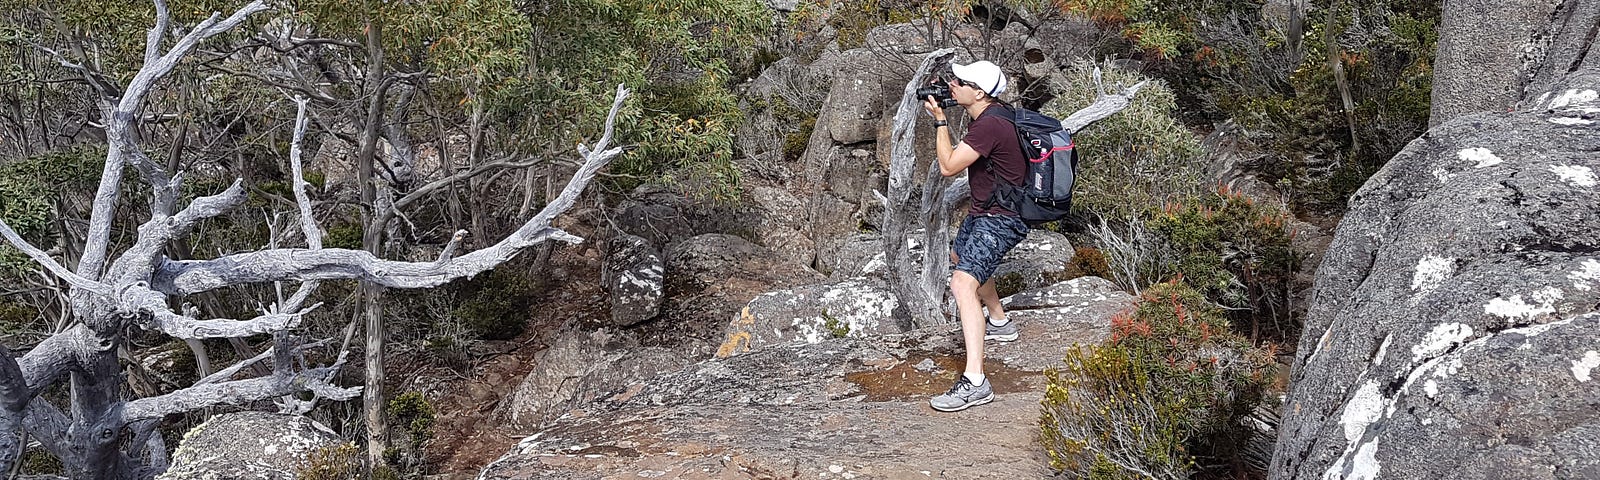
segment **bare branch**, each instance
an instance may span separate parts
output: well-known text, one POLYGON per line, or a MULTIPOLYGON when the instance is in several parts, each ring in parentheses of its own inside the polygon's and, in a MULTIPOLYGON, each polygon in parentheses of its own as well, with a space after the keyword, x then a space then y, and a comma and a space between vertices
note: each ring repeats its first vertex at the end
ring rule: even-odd
MULTIPOLYGON (((265 333, 270 333, 298 326, 303 316, 321 304, 302 311, 274 306, 261 316, 247 320, 216 319, 202 320, 195 318, 195 312, 191 307, 182 315, 173 312, 167 307, 165 298, 161 293, 150 290, 140 282, 126 287, 119 301, 119 310, 132 313, 136 312, 147 316, 148 325, 176 338, 185 339, 236 338, 265 333)), ((303 288, 288 304, 297 307, 310 292, 303 288)))
POLYGON ((161 418, 167 415, 187 412, 211 406, 226 404, 238 405, 307 390, 328 398, 344 400, 358 395, 361 387, 342 388, 330 386, 329 379, 337 372, 338 366, 306 370, 294 375, 280 375, 217 383, 200 384, 159 396, 132 400, 123 405, 122 418, 124 422, 161 418))
POLYGON ((56 276, 66 281, 74 287, 84 290, 106 295, 111 294, 111 287, 76 274, 60 264, 43 251, 32 245, 15 232, 6 222, 0 219, 0 235, 15 247, 56 276))
POLYGON ((169 12, 165 0, 154 0, 156 11, 156 24, 147 32, 147 42, 144 59, 145 64, 156 62, 161 39, 167 31, 169 18, 169 12))
POLYGON ((220 14, 215 14, 177 42, 172 49, 152 62, 146 62, 129 83, 116 106, 104 111, 109 148, 91 211, 89 230, 77 273, 91 280, 99 279, 107 258, 112 220, 118 201, 122 171, 125 162, 135 162, 158 192, 173 190, 160 166, 146 158, 133 141, 132 132, 137 113, 145 95, 154 84, 176 67, 180 60, 201 41, 230 29, 242 22, 249 15, 267 9, 263 0, 255 0, 221 22, 216 21, 220 14))
POLYGON ((153 62, 146 63, 130 82, 117 108, 118 113, 130 115, 137 110, 145 95, 154 84, 176 67, 180 60, 202 41, 231 29, 240 24, 250 15, 269 9, 263 0, 256 0, 241 8, 225 19, 219 20, 221 12, 214 12, 211 17, 197 25, 168 51, 153 62))
POLYGON ((1142 81, 1113 94, 1107 94, 1102 88, 1100 80, 1101 71, 1097 66, 1094 71, 1094 76, 1096 83, 1096 92, 1100 95, 1093 104, 1075 112, 1061 122, 1064 129, 1071 133, 1075 133, 1096 121, 1107 117, 1127 107, 1130 103, 1131 99, 1149 80, 1142 81))
POLYGON ((139 236, 134 245, 115 261, 107 271, 112 273, 105 278, 116 278, 119 274, 131 272, 147 272, 154 259, 169 241, 187 234, 203 220, 221 215, 244 203, 247 199, 241 179, 237 179, 226 190, 216 194, 197 198, 181 211, 171 216, 157 213, 138 228, 139 236))
POLYGON ((466 230, 459 230, 453 234, 451 239, 442 250, 439 256, 434 263, 436 264, 442 264, 450 260, 453 256, 456 249, 468 233, 466 230))
MULTIPOLYGON (((251 358, 238 362, 227 368, 220 370, 197 381, 194 385, 217 383, 228 379, 244 369, 275 355, 278 350, 274 347, 269 347, 267 350, 251 358)), ((331 343, 333 339, 329 338, 294 347, 293 353, 298 353, 304 350, 321 347, 331 343)))
POLYGON ((541 164, 542 160, 528 160, 520 162, 513 162, 509 156, 495 161, 482 163, 469 170, 460 172, 447 177, 435 180, 413 190, 394 202, 393 208, 398 209, 403 208, 413 202, 422 198, 427 194, 452 184, 481 174, 504 169, 525 168, 541 164))
POLYGON ((290 148, 289 157, 293 179, 293 191, 301 216, 301 224, 309 249, 321 249, 323 233, 315 222, 309 197, 306 193, 306 183, 303 176, 302 167, 302 143, 308 125, 307 110, 308 99, 298 96, 294 100, 297 105, 296 123, 290 148))
POLYGON ((223 256, 211 261, 165 261, 152 278, 153 288, 164 293, 186 295, 231 285, 288 280, 358 279, 391 288, 424 288, 436 286, 457 278, 473 276, 506 261, 526 247, 551 239, 577 243, 583 239, 550 226, 555 217, 570 209, 597 172, 622 152, 622 148, 608 148, 614 133, 614 122, 629 91, 620 84, 602 137, 592 149, 580 145, 580 151, 588 152, 586 161, 574 175, 560 195, 515 232, 495 245, 441 263, 387 261, 365 251, 338 249, 307 250, 301 249, 276 249, 223 256))

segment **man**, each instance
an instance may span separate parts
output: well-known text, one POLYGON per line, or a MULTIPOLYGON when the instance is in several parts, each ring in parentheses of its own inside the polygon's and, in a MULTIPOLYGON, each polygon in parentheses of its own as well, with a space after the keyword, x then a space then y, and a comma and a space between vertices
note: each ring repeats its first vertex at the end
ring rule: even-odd
POLYGON ((993 401, 993 389, 983 373, 983 343, 985 339, 1012 341, 1017 339, 1018 327, 1006 318, 992 278, 1002 258, 1028 234, 1028 227, 1018 214, 992 201, 996 183, 1002 181, 1021 185, 1027 166, 1011 118, 1011 110, 996 98, 1006 90, 1006 77, 999 67, 988 61, 980 61, 967 65, 951 64, 955 79, 948 82, 952 96, 972 120, 963 141, 953 146, 945 114, 931 95, 923 105, 934 120, 939 168, 942 175, 953 176, 965 170, 968 174, 972 205, 952 244, 951 259, 955 266, 949 284, 958 306, 966 354, 965 371, 947 393, 931 398, 930 405, 938 411, 957 411, 993 401), (983 311, 984 306, 989 311, 987 321, 983 311))

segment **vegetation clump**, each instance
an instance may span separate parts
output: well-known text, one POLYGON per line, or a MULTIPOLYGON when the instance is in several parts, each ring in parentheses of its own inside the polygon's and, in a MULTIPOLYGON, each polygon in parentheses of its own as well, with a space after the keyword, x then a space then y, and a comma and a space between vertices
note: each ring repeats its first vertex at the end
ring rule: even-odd
MULTIPOLYGON (((1159 80, 1143 86, 1127 108, 1074 135, 1073 141, 1085 162, 1074 188, 1073 208, 1118 220, 1135 218, 1148 206, 1183 199, 1203 192, 1206 184, 1204 172, 1198 161, 1201 151, 1198 138, 1172 116, 1177 104, 1175 94, 1159 80)), ((1059 97, 1044 107, 1043 112, 1061 119, 1094 102, 1100 92, 1094 91, 1094 65, 1084 62, 1071 66, 1062 81, 1054 85, 1059 97)), ((1111 68, 1102 73, 1106 85, 1130 85, 1147 79, 1138 73, 1111 68)))
POLYGON ((1283 206, 1254 201, 1241 193, 1222 187, 1212 194, 1203 195, 1189 202, 1169 204, 1147 222, 1149 228, 1162 238, 1175 257, 1175 262, 1168 264, 1167 276, 1178 275, 1205 295, 1207 299, 1232 310, 1241 330, 1252 338, 1292 344, 1297 341, 1299 333, 1298 320, 1291 318, 1288 301, 1294 276, 1300 266, 1300 257, 1292 248, 1293 235, 1289 228, 1291 216, 1283 206))
POLYGON ((1188 478, 1204 465, 1229 465, 1252 432, 1238 421, 1254 409, 1263 397, 1275 369, 1272 350, 1254 347, 1247 339, 1231 332, 1226 316, 1192 288, 1176 280, 1147 288, 1134 310, 1113 319, 1113 339, 1102 345, 1076 347, 1066 355, 1063 367, 1046 371, 1047 384, 1041 419, 1041 438, 1054 467, 1079 478, 1103 479, 1144 478, 1188 478))

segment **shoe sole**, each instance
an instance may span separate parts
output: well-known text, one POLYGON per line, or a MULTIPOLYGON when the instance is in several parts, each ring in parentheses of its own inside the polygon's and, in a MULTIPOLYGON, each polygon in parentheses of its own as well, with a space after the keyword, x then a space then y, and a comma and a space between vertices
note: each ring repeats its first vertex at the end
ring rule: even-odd
POLYGON ((985 335, 984 340, 996 340, 1002 342, 1010 342, 1015 341, 1019 338, 1019 334, 1014 333, 1007 335, 985 335))
POLYGON ((945 409, 930 404, 931 407, 940 412, 954 412, 964 410, 973 406, 987 404, 994 400, 994 394, 992 393, 985 397, 965 404, 959 407, 951 409, 945 409))

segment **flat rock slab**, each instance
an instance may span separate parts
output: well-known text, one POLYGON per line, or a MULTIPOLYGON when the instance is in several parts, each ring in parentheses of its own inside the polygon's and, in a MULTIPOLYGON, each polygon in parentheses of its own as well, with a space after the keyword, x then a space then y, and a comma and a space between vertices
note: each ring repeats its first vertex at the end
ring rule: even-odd
POLYGON ((628 389, 573 411, 526 440, 481 472, 482 479, 543 478, 566 479, 649 478, 1040 478, 1054 474, 1036 441, 1045 369, 1056 365, 1070 344, 1098 342, 1109 333, 1110 316, 1132 304, 1132 296, 1118 292, 1101 292, 1092 280, 1081 280, 1077 301, 1045 302, 1047 309, 1077 308, 1077 314, 1050 314, 1024 320, 1021 309, 1015 314, 1024 329, 1021 340, 1004 344, 989 343, 986 368, 997 393, 995 402, 956 413, 939 413, 927 406, 927 399, 946 390, 961 369, 962 351, 957 327, 947 326, 882 336, 833 338, 814 344, 772 345, 730 358, 709 360, 628 389), (1096 295, 1106 298, 1080 305, 1096 295))

